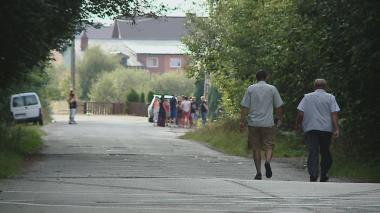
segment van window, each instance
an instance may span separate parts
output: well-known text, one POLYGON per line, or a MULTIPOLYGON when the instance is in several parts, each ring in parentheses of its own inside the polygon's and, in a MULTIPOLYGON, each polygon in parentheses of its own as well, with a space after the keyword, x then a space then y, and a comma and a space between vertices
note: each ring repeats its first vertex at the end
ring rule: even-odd
POLYGON ((35 95, 30 95, 28 96, 24 96, 24 100, 25 106, 35 105, 39 104, 38 103, 37 99, 35 95))
POLYGON ((26 106, 37 105, 38 103, 38 101, 35 95, 27 95, 29 96, 24 96, 14 97, 13 100, 13 107, 21 107, 26 106))
POLYGON ((20 107, 24 106, 24 101, 22 97, 14 97, 13 100, 13 107, 20 107))

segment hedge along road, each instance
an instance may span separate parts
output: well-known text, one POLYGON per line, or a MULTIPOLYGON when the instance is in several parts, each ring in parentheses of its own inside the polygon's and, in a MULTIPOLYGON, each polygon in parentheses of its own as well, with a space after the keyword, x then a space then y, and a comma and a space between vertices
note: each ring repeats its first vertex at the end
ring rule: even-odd
POLYGON ((117 212, 377 212, 380 208, 380 185, 363 183, 309 183, 307 173, 303 170, 297 170, 287 163, 273 162, 274 177, 270 180, 254 181, 254 166, 251 159, 229 156, 210 149, 201 143, 177 139, 186 130, 157 127, 153 127, 146 118, 127 116, 78 116, 78 125, 67 125, 67 116, 55 115, 56 122, 43 127, 46 132, 44 148, 39 155, 34 156, 32 160, 18 177, 0 180, 0 212, 53 212, 57 213, 66 212, 80 213, 117 212))

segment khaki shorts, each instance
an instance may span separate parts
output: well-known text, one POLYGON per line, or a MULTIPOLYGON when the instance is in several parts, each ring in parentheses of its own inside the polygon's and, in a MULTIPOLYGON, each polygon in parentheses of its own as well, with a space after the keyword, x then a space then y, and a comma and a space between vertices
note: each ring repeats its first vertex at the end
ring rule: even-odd
POLYGON ((273 149, 274 145, 274 141, 276 129, 273 127, 256 127, 248 126, 249 131, 248 135, 248 139, 249 147, 251 147, 253 151, 254 150, 262 150, 273 149))

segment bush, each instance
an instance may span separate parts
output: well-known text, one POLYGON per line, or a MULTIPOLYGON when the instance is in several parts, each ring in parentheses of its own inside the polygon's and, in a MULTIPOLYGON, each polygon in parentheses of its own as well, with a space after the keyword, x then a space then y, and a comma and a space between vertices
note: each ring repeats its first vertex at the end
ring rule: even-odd
POLYGON ((127 101, 130 102, 139 102, 139 96, 137 92, 133 89, 131 89, 127 96, 127 101))
POLYGON ((147 97, 147 102, 150 103, 154 96, 154 92, 153 91, 149 91, 147 97))
MULTIPOLYGON (((90 91, 90 100, 95 101, 118 102, 124 102, 128 92, 132 89, 134 89, 137 91, 147 91, 150 89, 149 84, 150 79, 149 72, 145 70, 137 69, 133 69, 119 68, 111 72, 105 73, 100 76, 96 83, 95 82, 90 91)), ((140 98, 138 94, 138 100, 140 98)))
POLYGON ((145 103, 146 102, 145 99, 145 94, 143 91, 140 96, 140 102, 145 103))

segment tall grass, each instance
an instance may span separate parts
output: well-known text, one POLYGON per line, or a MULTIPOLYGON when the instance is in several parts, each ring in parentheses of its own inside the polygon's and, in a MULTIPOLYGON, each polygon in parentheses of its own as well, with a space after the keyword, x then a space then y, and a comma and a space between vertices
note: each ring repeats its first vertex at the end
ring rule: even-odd
POLYGON ((20 168, 21 163, 23 159, 26 155, 34 153, 38 151, 42 146, 42 133, 40 129, 36 126, 19 125, 7 127, 4 123, 0 123, 0 178, 12 176, 17 174, 20 168))

